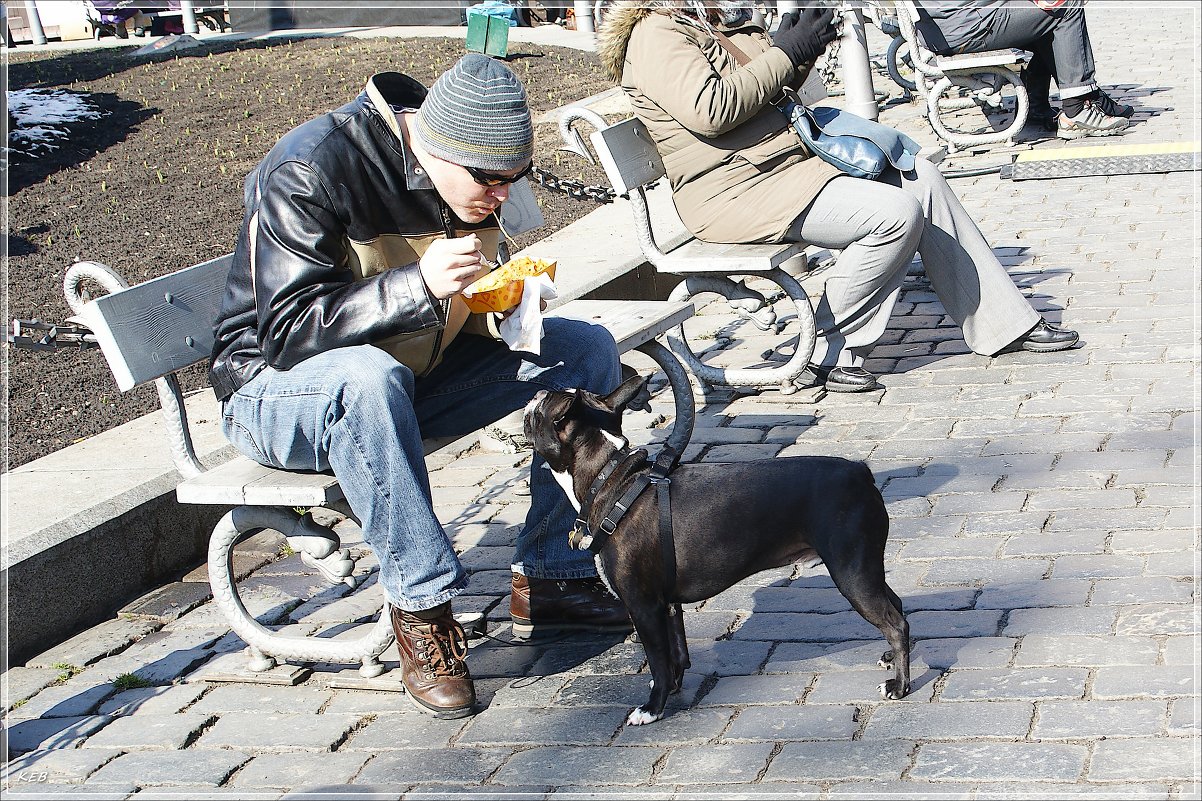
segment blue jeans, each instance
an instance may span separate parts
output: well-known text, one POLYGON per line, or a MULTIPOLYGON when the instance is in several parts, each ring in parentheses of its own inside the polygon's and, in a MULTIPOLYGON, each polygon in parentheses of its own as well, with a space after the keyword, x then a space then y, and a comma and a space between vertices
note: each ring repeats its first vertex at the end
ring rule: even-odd
MULTIPOLYGON (((421 379, 383 350, 367 345, 337 349, 311 357, 287 371, 264 370, 223 403, 223 432, 242 453, 261 464, 285 469, 333 472, 380 563, 380 583, 389 602, 406 611, 430 609, 464 591, 468 578, 433 510, 421 439, 469 434, 526 405, 539 389, 582 388, 604 394, 620 383, 621 369, 613 337, 604 328, 579 321, 547 318, 541 356, 511 351, 502 341, 462 334, 448 347, 441 365, 421 379)), ((534 578, 566 579, 596 576, 596 569, 590 552, 570 550, 567 539, 576 512, 537 454, 531 465, 531 508, 516 544, 512 570, 534 578)))

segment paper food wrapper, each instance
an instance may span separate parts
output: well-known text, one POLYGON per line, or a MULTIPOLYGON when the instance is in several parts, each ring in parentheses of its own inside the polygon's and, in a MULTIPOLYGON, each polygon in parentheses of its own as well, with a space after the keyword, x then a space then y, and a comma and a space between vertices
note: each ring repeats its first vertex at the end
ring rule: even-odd
POLYGON ((546 273, 524 279, 523 293, 520 303, 509 315, 502 319, 498 327, 502 337, 512 350, 528 352, 537 355, 541 354, 541 340, 543 333, 543 319, 541 307, 541 300, 551 300, 559 296, 553 281, 546 273))

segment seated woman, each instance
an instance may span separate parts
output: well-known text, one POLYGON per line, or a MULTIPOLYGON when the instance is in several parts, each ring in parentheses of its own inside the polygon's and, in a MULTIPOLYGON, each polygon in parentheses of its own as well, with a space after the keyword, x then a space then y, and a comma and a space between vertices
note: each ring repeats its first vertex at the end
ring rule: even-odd
POLYGON ((989 356, 1016 350, 1050 352, 1071 348, 1078 340, 1078 333, 1051 325, 1031 308, 937 168, 920 157, 911 173, 889 169, 876 181, 849 177, 809 153, 773 101, 785 86, 799 87, 817 58, 837 35, 831 9, 812 8, 784 15, 774 41, 753 20, 750 4, 701 0, 630 0, 613 5, 598 35, 602 67, 621 86, 658 147, 671 183, 674 202, 685 226, 701 240, 726 243, 801 242, 842 251, 829 271, 815 314, 818 334, 811 367, 830 392, 860 392, 882 388, 876 377, 863 368, 864 359, 883 334, 916 250, 934 291, 974 352, 989 356), (741 68, 727 45, 740 49, 750 60, 741 68))

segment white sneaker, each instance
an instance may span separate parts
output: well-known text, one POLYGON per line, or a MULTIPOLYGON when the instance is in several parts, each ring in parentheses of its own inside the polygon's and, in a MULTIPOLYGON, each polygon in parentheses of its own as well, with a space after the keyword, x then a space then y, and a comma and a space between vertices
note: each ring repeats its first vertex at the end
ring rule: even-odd
POLYGON ((1057 120, 1057 137, 1068 140, 1094 136, 1107 136, 1119 133, 1129 126, 1129 120, 1122 117, 1107 115, 1091 101, 1087 101, 1084 108, 1076 117, 1069 118, 1062 111, 1057 120))

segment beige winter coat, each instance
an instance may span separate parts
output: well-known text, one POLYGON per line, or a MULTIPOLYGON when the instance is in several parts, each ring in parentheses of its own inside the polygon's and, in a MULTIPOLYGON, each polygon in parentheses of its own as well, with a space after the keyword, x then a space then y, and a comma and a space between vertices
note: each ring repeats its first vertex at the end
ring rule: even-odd
POLYGON ((736 29, 720 28, 751 60, 742 68, 710 33, 669 10, 649 8, 638 2, 623 2, 611 8, 599 34, 599 52, 604 70, 626 93, 638 118, 646 125, 663 159, 678 212, 686 227, 701 239, 714 242, 780 242, 792 222, 839 171, 811 155, 771 100, 787 85, 799 87, 802 80, 783 51, 773 47, 764 29, 750 24, 736 29))

